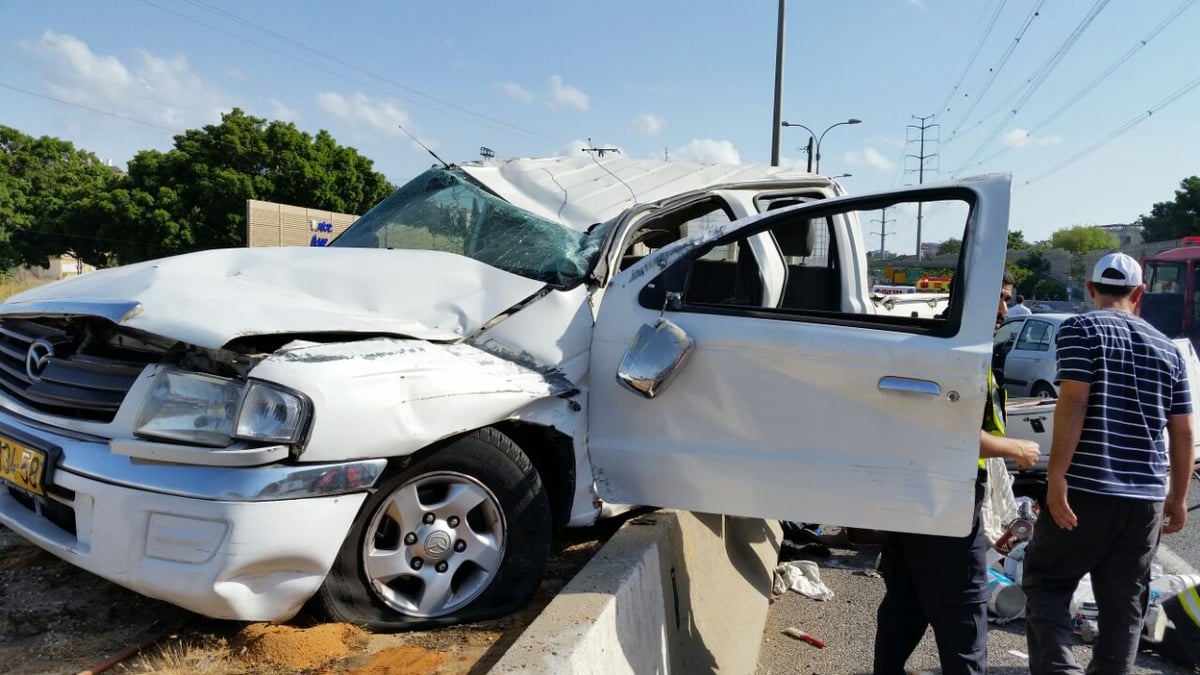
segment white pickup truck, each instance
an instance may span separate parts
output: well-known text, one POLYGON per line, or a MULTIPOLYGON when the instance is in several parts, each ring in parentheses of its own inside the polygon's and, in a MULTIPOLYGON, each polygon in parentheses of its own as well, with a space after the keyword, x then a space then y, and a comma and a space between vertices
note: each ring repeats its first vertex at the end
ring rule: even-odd
POLYGON ((520 608, 539 583, 554 527, 589 525, 611 504, 642 504, 735 515, 944 534, 968 531, 994 318, 1005 252, 1010 183, 1003 175, 848 198, 831 179, 784 169, 587 157, 483 162, 433 169, 403 186, 326 247, 213 250, 103 270, 20 293, 0 305, 0 523, 73 564, 134 590, 215 618, 286 621, 305 605, 378 630, 490 618, 520 608), (871 296, 860 217, 915 212, 917 206, 963 241, 953 292, 935 313, 898 310, 871 296))

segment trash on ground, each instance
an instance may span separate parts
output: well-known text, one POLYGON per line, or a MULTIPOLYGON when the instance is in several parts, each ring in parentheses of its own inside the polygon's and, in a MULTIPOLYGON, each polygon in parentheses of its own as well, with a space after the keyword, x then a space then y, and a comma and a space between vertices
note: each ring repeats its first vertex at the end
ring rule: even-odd
POLYGON ((782 563, 775 568, 772 587, 773 593, 780 595, 788 590, 792 590, 806 596, 817 600, 826 601, 834 598, 834 593, 820 578, 819 569, 816 562, 805 560, 782 563))
POLYGON ((825 644, 820 640, 813 637, 806 632, 796 627, 788 627, 782 631, 782 633, 796 639, 800 640, 820 649, 825 649, 825 644))
POLYGON ((996 570, 988 568, 989 579, 987 596, 988 600, 989 620, 998 623, 1006 623, 1024 616, 1026 607, 1026 596, 1019 585, 1014 584, 1013 580, 996 570))

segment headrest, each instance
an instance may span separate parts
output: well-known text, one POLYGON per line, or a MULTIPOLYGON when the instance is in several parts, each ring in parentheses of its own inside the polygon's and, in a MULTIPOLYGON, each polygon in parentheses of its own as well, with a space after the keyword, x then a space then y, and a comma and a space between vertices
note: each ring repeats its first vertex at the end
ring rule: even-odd
POLYGON ((803 219, 777 227, 774 231, 775 237, 783 255, 791 257, 806 257, 812 255, 814 244, 814 230, 811 219, 803 219))

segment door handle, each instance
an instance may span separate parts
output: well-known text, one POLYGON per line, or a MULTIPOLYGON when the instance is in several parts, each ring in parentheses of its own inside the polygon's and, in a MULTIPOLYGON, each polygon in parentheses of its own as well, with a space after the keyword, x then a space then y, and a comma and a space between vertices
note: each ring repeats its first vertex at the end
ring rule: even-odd
POLYGON ((940 385, 936 382, 903 377, 886 376, 879 379, 878 389, 907 393, 937 396, 941 393, 940 385))

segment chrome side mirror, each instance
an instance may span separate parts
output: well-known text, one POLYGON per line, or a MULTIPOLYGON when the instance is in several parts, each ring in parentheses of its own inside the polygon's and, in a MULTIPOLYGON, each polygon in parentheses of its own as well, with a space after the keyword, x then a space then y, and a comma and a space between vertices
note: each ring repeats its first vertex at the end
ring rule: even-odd
POLYGON ((626 388, 647 398, 654 398, 669 386, 692 352, 694 344, 688 335, 676 324, 665 318, 659 318, 655 325, 643 324, 619 364, 616 375, 618 382, 626 388))

